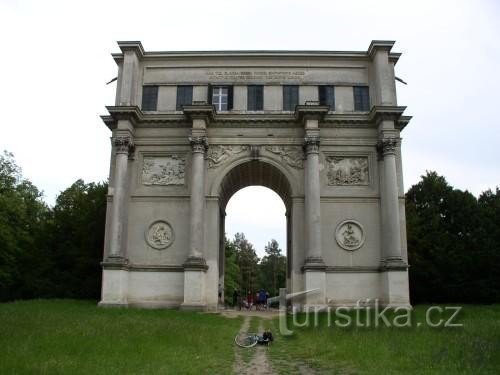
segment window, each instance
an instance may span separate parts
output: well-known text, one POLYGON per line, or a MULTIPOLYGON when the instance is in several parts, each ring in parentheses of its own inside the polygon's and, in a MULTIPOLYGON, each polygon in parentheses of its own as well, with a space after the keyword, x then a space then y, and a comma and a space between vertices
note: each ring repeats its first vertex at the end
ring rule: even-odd
POLYGON ((329 106, 329 110, 331 111, 335 111, 335 103, 334 86, 328 86, 322 85, 324 86, 318 86, 319 96, 319 101, 320 105, 322 105, 329 106))
POLYGON ((369 111, 370 109, 369 90, 368 86, 355 86, 353 87, 354 99, 354 110, 357 111, 369 111))
POLYGON ((182 110, 183 105, 192 105, 193 87, 191 86, 177 86, 176 108, 177 112, 178 111, 182 110))
POLYGON ((142 103, 142 107, 141 105, 142 110, 147 111, 156 111, 157 109, 158 90, 158 86, 143 86, 142 103))
POLYGON ((247 86, 247 110, 252 111, 256 111, 263 110, 263 86, 261 85, 251 85, 247 86))
POLYGON ((233 93, 232 86, 212 86, 211 89, 209 88, 209 98, 211 102, 215 107, 216 111, 224 111, 231 110, 233 106, 233 93))
POLYGON ((294 111, 295 107, 298 103, 299 86, 295 85, 286 85, 284 86, 283 87, 283 110, 286 111, 294 111))

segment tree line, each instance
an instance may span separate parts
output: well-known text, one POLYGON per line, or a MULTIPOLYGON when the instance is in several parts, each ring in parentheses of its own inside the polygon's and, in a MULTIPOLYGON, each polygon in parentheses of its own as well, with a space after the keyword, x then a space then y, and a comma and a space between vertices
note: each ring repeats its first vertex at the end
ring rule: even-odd
MULTIPOLYGON (((100 299, 101 271, 100 264, 103 252, 106 205, 107 183, 88 183, 78 180, 57 196, 54 207, 50 207, 44 202, 41 191, 23 176, 11 153, 5 152, 0 155, 0 301, 35 298, 73 298, 100 299)), ((418 183, 412 186, 406 194, 406 216, 411 300, 413 304, 437 302, 486 303, 500 302, 500 245, 500 190, 487 190, 477 198, 469 192, 452 188, 444 177, 434 172, 427 172, 418 183)), ((253 246, 241 232, 231 240, 226 238, 225 253, 225 294, 228 299, 236 288, 242 293, 264 288, 273 296, 286 284, 286 259, 276 240, 271 240, 266 247, 266 255, 259 260, 253 246)))

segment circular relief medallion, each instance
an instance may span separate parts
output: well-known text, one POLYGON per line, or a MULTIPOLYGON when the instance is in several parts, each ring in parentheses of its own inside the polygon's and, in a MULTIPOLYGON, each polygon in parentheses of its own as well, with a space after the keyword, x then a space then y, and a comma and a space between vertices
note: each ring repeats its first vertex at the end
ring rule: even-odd
POLYGON ((359 249, 363 245, 365 238, 363 229, 360 223, 353 220, 345 220, 338 225, 336 229, 335 236, 338 245, 344 249, 349 251, 353 251, 359 249))
POLYGON ((159 250, 164 249, 171 245, 174 240, 174 233, 172 228, 170 224, 163 220, 157 220, 152 223, 147 230, 145 234, 146 242, 152 247, 159 250))

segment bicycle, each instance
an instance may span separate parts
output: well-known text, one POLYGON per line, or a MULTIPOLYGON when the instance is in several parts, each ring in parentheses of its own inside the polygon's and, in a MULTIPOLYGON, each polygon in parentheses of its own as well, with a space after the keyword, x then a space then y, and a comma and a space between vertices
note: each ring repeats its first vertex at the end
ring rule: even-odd
POLYGON ((241 332, 236 335, 234 340, 237 345, 243 348, 248 348, 253 347, 258 344, 269 345, 273 340, 272 334, 270 332, 268 333, 265 332, 262 336, 256 333, 241 332))

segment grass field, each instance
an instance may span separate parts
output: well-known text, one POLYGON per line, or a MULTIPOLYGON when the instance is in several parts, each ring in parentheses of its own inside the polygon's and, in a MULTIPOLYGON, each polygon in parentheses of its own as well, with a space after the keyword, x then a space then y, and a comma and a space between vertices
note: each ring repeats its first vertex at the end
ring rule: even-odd
POLYGON ((151 374, 200 374, 231 373, 234 355, 232 341, 242 322, 241 318, 229 319, 213 314, 186 313, 168 310, 107 309, 97 308, 95 301, 44 300, 0 304, 0 374, 20 373, 69 374, 130 374, 134 373, 151 374))
MULTIPOLYGON (((232 374, 234 356, 233 338, 243 322, 242 318, 228 318, 217 315, 161 310, 99 309, 93 301, 41 300, 0 304, 0 374, 44 373, 49 374, 130 374, 134 373, 153 374, 232 374)), ((456 321, 464 327, 448 328, 433 328, 428 326, 397 328, 350 328, 328 327, 326 315, 321 315, 318 326, 297 328, 288 322, 294 333, 290 338, 278 334, 278 320, 265 321, 265 327, 271 325, 277 337, 275 342, 266 352, 276 373, 294 373, 303 365, 319 373, 366 374, 409 373, 434 374, 500 374, 500 305, 490 306, 466 306, 456 321)), ((418 306, 414 313, 415 320, 424 321, 426 306, 418 306)), ((253 317, 250 325, 253 330, 259 325, 260 318, 253 317)))
MULTIPOLYGON (((340 328, 331 323, 335 318, 331 316, 329 326, 326 314, 320 315, 316 328, 311 315, 309 327, 295 328, 289 317, 287 326, 295 332, 292 336, 278 337, 279 345, 274 345, 269 352, 275 369, 282 373, 289 373, 296 370, 296 365, 301 363, 317 369, 327 370, 326 373, 359 374, 398 374, 402 373, 421 374, 500 374, 500 305, 492 306, 465 306, 454 321, 464 327, 443 327, 433 328, 426 324, 426 311, 429 306, 417 306, 412 313, 413 323, 411 327, 386 327, 380 324, 378 328, 373 327, 373 313, 371 317, 372 327, 358 327, 340 328), (423 323, 417 327, 417 322, 423 323)), ((445 312, 441 317, 446 320, 453 314, 445 312)), ((302 314, 296 320, 303 323, 306 315, 302 314)), ((366 325, 366 315, 362 314, 360 321, 366 325)), ((440 317, 433 314, 432 319, 434 325, 440 317)), ((354 314, 350 314, 354 321, 354 314)))

